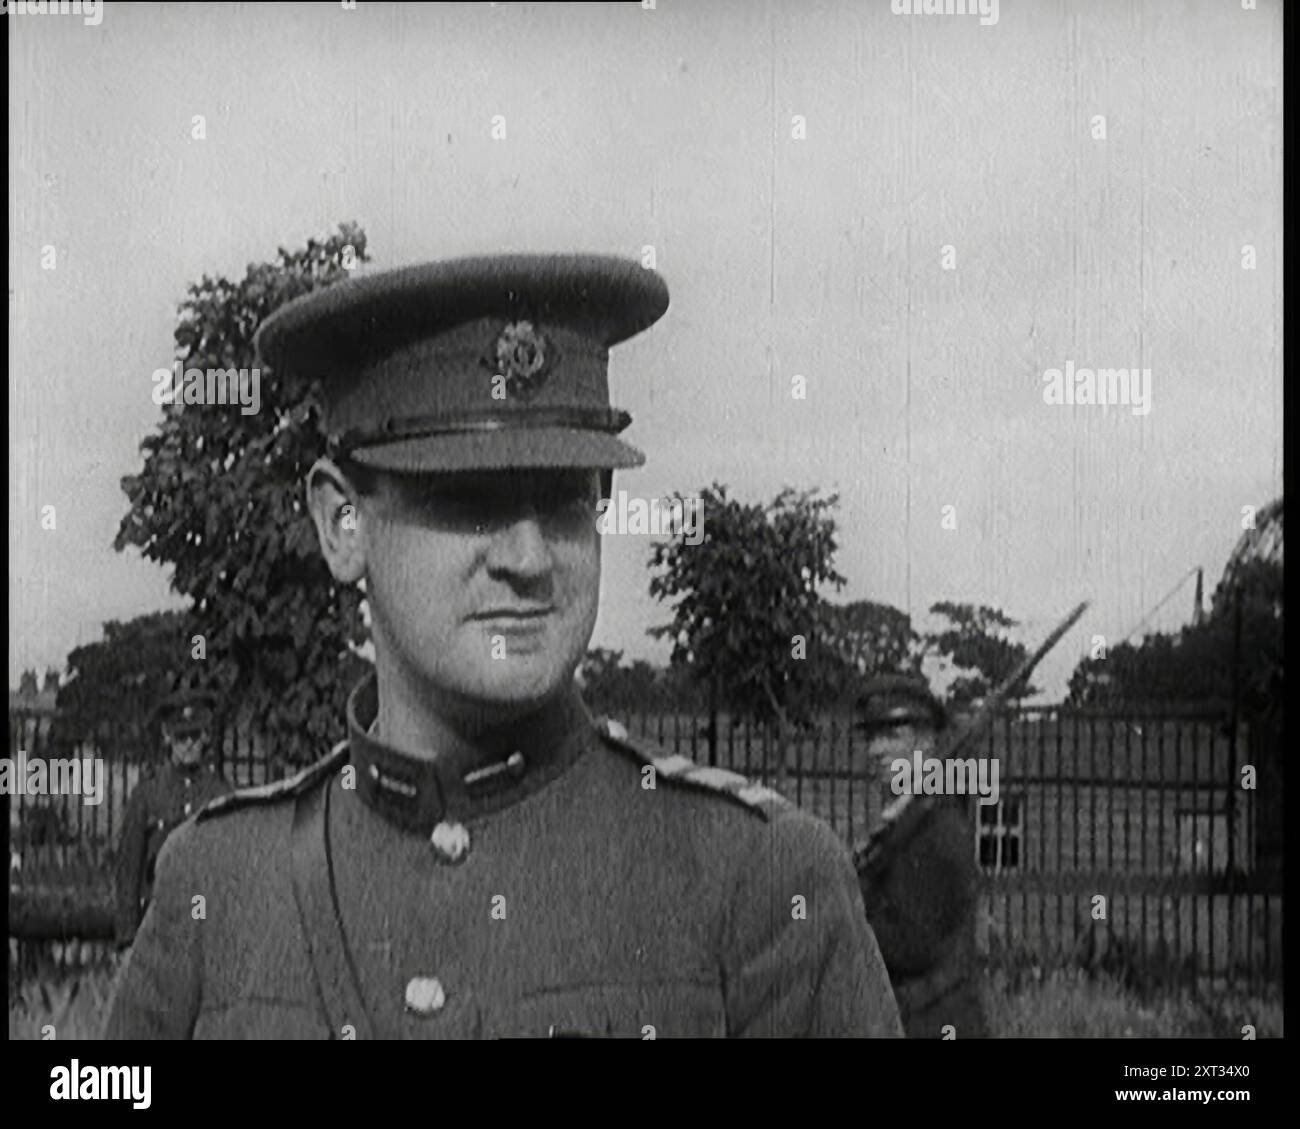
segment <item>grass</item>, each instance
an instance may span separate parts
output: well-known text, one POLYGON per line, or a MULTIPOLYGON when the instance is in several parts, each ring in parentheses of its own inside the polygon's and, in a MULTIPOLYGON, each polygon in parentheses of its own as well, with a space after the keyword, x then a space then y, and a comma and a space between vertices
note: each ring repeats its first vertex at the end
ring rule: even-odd
POLYGON ((1139 997, 1110 975, 1091 977, 1077 970, 1059 970, 1008 993, 997 975, 985 982, 990 1030, 1000 1037, 1042 1038, 1061 1037, 1123 1038, 1243 1038, 1242 1026, 1249 1024, 1255 1027, 1256 1038, 1277 1038, 1284 1034, 1280 992, 1271 999, 1232 989, 1207 994, 1175 989, 1156 996, 1139 997))
MULTIPOLYGON (((1282 1037, 1283 1027, 1280 992, 1272 999, 1231 991, 1197 995, 1187 991, 1140 999, 1111 977, 1089 978, 1075 971, 1058 971, 1009 991, 1005 977, 993 976, 985 981, 990 1030, 997 1037, 1047 1038, 1060 1037, 1127 1038, 1190 1037, 1242 1038, 1242 1024, 1254 1024, 1257 1039, 1282 1037)), ((41 1039, 48 1024, 58 1039, 99 1039, 105 1017, 115 969, 93 970, 61 981, 28 980, 9 1004, 9 1039, 41 1039)))
POLYGON ((9 1007, 9 1039, 14 1040, 40 1040, 51 1036, 59 1040, 100 1038, 111 993, 113 970, 101 969, 57 981, 51 980, 26 981, 19 987, 16 996, 11 995, 9 1007))

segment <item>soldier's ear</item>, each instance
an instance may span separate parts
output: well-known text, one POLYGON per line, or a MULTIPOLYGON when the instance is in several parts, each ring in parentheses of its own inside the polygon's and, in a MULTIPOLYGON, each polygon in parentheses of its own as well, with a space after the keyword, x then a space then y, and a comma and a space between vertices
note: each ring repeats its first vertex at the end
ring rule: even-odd
POLYGON ((355 583, 365 576, 365 547, 362 532, 361 493, 344 470, 330 458, 322 457, 313 465, 306 478, 307 504, 315 525, 322 553, 334 578, 342 583, 355 583))

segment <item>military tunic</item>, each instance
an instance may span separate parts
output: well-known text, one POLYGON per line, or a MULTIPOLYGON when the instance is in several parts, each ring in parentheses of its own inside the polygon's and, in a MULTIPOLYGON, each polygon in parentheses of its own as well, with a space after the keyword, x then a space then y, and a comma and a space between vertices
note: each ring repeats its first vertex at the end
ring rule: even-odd
POLYGON ((125 1038, 458 1038, 516 1036, 893 1036, 901 1034, 897 1009, 847 852, 829 827, 766 790, 630 741, 615 727, 593 721, 575 694, 556 722, 500 764, 469 769, 454 751, 420 762, 368 734, 377 707, 372 680, 351 699, 348 743, 290 783, 219 801, 169 839, 160 861, 156 896, 117 983, 105 1034, 125 1038))
POLYGON ((154 773, 139 783, 130 797, 118 843, 115 883, 116 905, 116 935, 120 943, 129 943, 140 923, 151 895, 157 859, 165 840, 178 825, 198 812, 213 798, 230 793, 233 789, 218 772, 202 764, 189 767, 168 761, 154 773))
POLYGON ((951 1025, 957 1038, 985 1037, 988 1033, 975 942, 974 924, 979 876, 974 859, 970 825, 960 797, 945 797, 882 873, 861 883, 864 903, 884 957, 908 1038, 943 1038, 945 1028, 951 1025))

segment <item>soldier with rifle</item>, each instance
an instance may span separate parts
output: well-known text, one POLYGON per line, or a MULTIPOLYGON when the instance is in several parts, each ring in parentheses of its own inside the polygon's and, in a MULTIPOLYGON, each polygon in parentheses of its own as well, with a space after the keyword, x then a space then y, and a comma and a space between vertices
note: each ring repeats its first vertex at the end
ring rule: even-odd
MULTIPOLYGON (((888 856, 883 867, 861 882, 866 911, 881 948, 908 1038, 941 1038, 949 1026, 958 1038, 986 1036, 987 1028, 975 950, 975 928, 979 875, 974 854, 970 796, 942 796, 915 835, 888 856)), ((936 740, 948 723, 946 711, 921 675, 889 674, 870 680, 863 695, 858 729, 866 736, 866 773, 873 785, 868 807, 872 815, 886 803, 875 805, 877 780, 886 789, 894 759, 910 760, 916 750, 926 757, 934 756, 936 740)), ((882 801, 898 802, 886 793, 882 801)))
MULTIPOLYGON (((978 901, 978 871, 975 863, 974 831, 965 796, 903 795, 890 804, 853 855, 865 906, 888 970, 908 1037, 978 1037, 988 1034, 976 970, 974 924, 978 901)), ((922 680, 893 678, 868 686, 864 724, 877 759, 909 758, 916 748, 941 760, 974 757, 991 720, 1010 697, 1026 685, 1034 668, 1080 618, 1089 605, 1086 601, 1075 607, 1034 652, 1024 659, 964 726, 952 725, 922 680)))

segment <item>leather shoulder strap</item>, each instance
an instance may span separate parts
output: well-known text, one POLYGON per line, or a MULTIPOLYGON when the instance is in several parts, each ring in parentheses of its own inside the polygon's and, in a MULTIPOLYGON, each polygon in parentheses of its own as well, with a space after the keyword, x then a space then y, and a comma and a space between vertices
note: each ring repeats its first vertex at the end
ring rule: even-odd
POLYGON ((320 999, 330 1027, 331 1039, 343 1039, 345 1029, 350 1026, 358 1039, 376 1038, 375 1026, 365 1007, 354 959, 348 948, 337 900, 329 841, 329 799, 332 782, 326 781, 324 785, 297 793, 291 835, 292 871, 294 896, 320 999))

